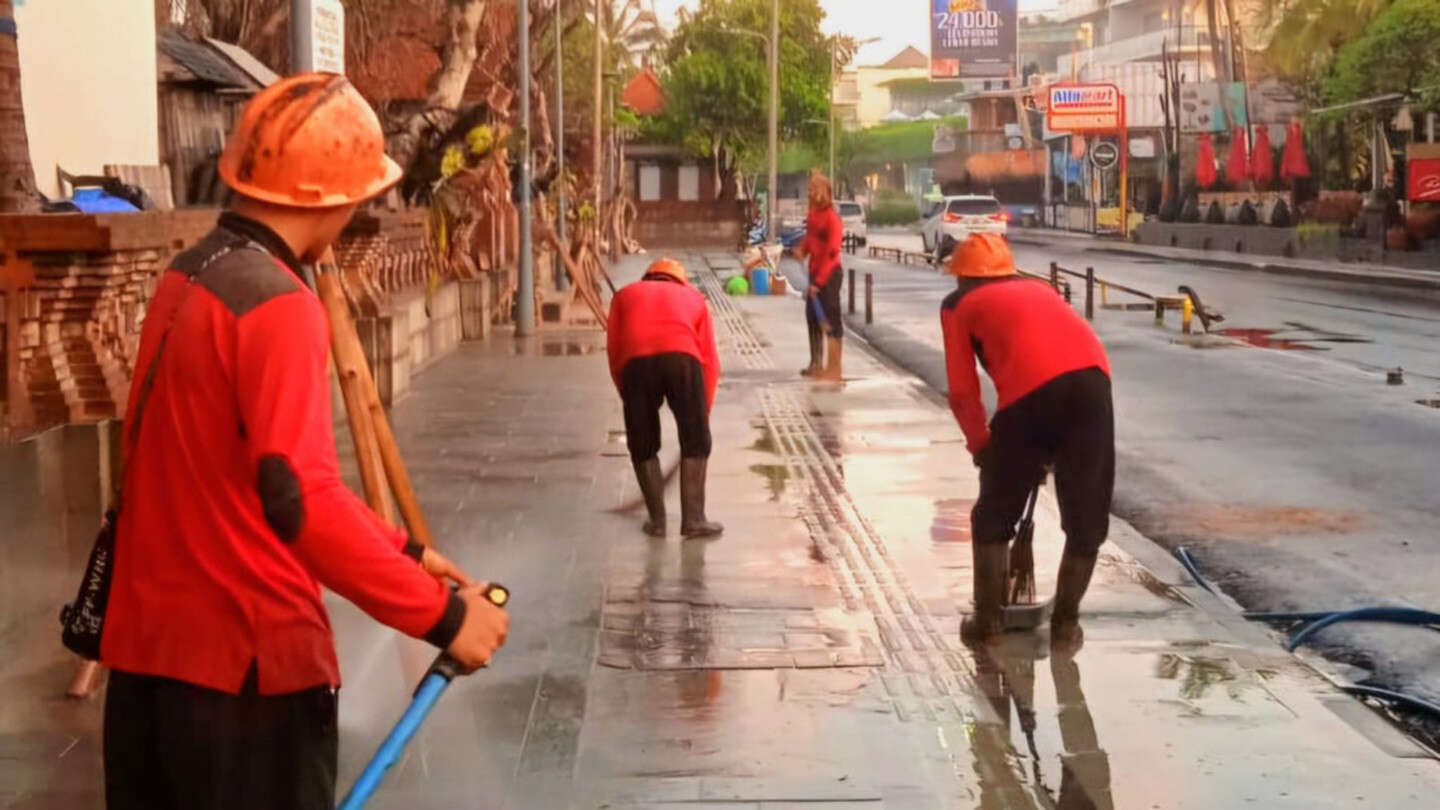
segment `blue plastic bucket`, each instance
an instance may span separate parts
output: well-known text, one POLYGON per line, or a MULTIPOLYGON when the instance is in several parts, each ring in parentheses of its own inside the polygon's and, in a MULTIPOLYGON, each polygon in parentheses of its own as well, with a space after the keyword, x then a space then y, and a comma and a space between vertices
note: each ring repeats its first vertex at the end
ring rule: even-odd
POLYGON ((758 295, 770 295, 770 278, 768 269, 762 267, 752 270, 751 287, 753 294, 758 295))

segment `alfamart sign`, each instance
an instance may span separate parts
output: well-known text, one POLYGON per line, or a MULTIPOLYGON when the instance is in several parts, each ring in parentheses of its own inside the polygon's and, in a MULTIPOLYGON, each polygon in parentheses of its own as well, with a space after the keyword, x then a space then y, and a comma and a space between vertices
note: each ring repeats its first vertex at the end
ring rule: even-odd
POLYGON ((1049 87, 1047 114, 1047 128, 1057 132, 1095 132, 1119 130, 1123 125, 1123 95, 1115 84, 1057 84, 1049 87))

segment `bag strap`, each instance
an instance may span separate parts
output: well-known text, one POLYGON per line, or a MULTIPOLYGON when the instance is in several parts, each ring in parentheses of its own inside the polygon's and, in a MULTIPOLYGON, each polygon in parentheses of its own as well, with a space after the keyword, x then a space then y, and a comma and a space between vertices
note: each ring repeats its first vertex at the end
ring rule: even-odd
POLYGON ((190 291, 198 280, 215 262, 237 250, 246 249, 258 251, 268 256, 270 252, 259 242, 245 238, 238 238, 225 243, 203 260, 198 268, 187 275, 186 291, 171 312, 160 338, 155 354, 146 370, 137 399, 133 416, 127 414, 132 452, 132 457, 126 460, 126 470, 122 475, 121 493, 116 499, 115 512, 119 511, 124 495, 124 481, 128 479, 128 471, 133 465, 133 453, 138 453, 140 432, 144 413, 154 386, 160 364, 163 358, 170 334, 178 314, 190 297, 190 291))

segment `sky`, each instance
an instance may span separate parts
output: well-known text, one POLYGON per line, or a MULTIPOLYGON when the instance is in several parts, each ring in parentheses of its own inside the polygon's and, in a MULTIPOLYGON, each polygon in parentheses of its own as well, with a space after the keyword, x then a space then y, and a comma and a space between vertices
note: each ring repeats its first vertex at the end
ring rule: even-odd
MULTIPOLYGON (((925 52, 929 52, 928 16, 929 0, 819 0, 827 15, 821 26, 825 33, 843 33, 859 39, 881 37, 880 41, 862 47, 855 64, 866 65, 883 63, 910 44, 925 52), (912 10, 903 14, 898 10, 908 6, 912 10)), ((677 9, 683 6, 691 8, 698 6, 698 0, 652 0, 658 16, 667 27, 674 27, 677 9)), ((1055 8, 1055 0, 1020 0, 1021 13, 1055 8)))

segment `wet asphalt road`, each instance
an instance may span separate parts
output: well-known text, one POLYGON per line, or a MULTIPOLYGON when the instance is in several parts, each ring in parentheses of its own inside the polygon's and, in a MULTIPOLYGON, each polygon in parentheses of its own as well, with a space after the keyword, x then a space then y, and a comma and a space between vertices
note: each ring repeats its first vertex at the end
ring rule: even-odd
MULTIPOLYGON (((1111 355, 1115 384, 1119 462, 1115 513, 1164 546, 1188 545, 1206 575, 1251 610, 1319 610, 1390 603, 1440 610, 1440 535, 1435 526, 1440 497, 1440 410, 1415 401, 1440 398, 1440 296, 1086 251, 1084 243, 1049 247, 1015 245, 1021 267, 1042 271, 1053 260, 1077 269, 1094 265, 1098 276, 1154 293, 1173 293, 1178 284, 1189 284, 1227 319, 1216 329, 1234 330, 1229 338, 1180 336, 1175 314, 1159 329, 1148 312, 1097 311, 1096 328, 1111 355), (1404 368, 1405 385, 1387 386, 1385 369, 1404 368)), ((943 386, 937 306, 953 283, 931 270, 847 257, 860 274, 874 273, 876 322, 873 342, 902 365, 943 386)), ((1440 637, 1428 629, 1351 624, 1323 632, 1315 646, 1331 658, 1359 668, 1348 675, 1440 699, 1440 637)), ((918 236, 879 235, 871 242, 918 248, 918 236)), ((1082 301, 1083 281, 1076 281, 1076 304, 1082 301)), ((1128 300, 1112 292, 1111 303, 1128 300)))

